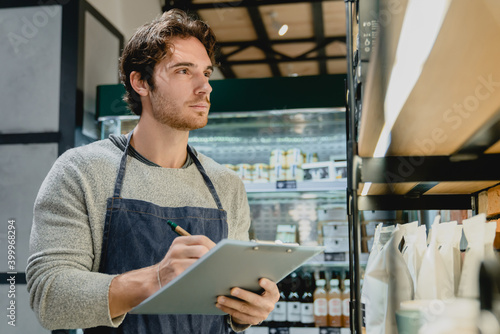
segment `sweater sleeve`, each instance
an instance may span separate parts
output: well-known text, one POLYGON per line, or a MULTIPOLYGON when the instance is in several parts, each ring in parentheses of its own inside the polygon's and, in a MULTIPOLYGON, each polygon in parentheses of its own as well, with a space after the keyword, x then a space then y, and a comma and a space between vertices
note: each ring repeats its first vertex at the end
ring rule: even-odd
POLYGON ((245 188, 242 182, 238 178, 238 188, 237 195, 235 200, 236 208, 228 215, 229 223, 232 227, 233 231, 229 237, 233 239, 246 241, 249 240, 249 231, 251 222, 250 211, 247 195, 245 188))
POLYGON ((117 327, 123 320, 124 316, 112 320, 109 313, 108 296, 109 286, 114 276, 92 271, 93 261, 101 254, 94 254, 91 229, 87 213, 85 192, 88 188, 78 167, 74 160, 75 154, 70 151, 61 156, 56 162, 42 184, 35 202, 33 223, 30 240, 30 255, 26 271, 31 306, 43 327, 50 329, 63 329, 86 328, 98 326, 106 326, 117 327))

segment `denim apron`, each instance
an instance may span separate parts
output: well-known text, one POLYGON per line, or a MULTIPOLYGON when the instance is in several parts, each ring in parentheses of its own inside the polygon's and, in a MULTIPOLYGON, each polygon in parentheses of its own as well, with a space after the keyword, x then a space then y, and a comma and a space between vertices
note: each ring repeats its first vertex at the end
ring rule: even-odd
MULTIPOLYGON (((201 174, 217 205, 217 209, 197 207, 162 207, 146 201, 122 198, 120 196, 131 137, 131 132, 127 139, 127 144, 121 160, 119 171, 116 180, 113 198, 107 199, 107 212, 104 228, 101 258, 99 272, 110 274, 118 274, 156 264, 163 259, 173 241, 178 236, 165 222, 170 220, 182 227, 193 235, 205 235, 216 243, 222 239, 228 237, 227 215, 222 206, 213 184, 198 159, 189 146, 187 147, 188 153, 201 174)), ((123 322, 118 328, 100 327, 86 329, 84 333, 112 333, 135 334, 198 333, 202 334, 228 333, 228 326, 224 316, 204 315, 147 315, 127 314, 123 322)), ((168 193, 168 189, 165 189, 166 196, 176 196, 168 193)), ((175 303, 175 299, 170 302, 175 303)))

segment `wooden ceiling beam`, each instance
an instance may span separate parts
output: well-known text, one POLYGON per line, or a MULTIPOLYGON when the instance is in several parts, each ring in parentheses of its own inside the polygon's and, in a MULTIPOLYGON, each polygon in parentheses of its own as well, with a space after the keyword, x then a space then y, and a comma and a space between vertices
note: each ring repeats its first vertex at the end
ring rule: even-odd
POLYGON ((318 43, 316 46, 300 55, 295 58, 306 58, 309 54, 313 52, 318 51, 318 55, 319 57, 323 57, 326 56, 326 52, 325 48, 332 42, 323 41, 322 43, 318 43))
MULTIPOLYGON (((219 41, 218 44, 221 47, 229 47, 233 46, 242 47, 254 46, 259 48, 263 41, 255 40, 250 41, 231 41, 223 42, 219 41)), ((316 38, 312 37, 313 38, 301 38, 289 39, 269 40, 269 44, 273 45, 276 44, 289 44, 306 43, 317 42, 316 38)), ((324 37, 324 44, 325 46, 333 42, 337 42, 346 43, 346 36, 337 36, 333 37, 324 37)))
POLYGON ((222 73, 225 78, 227 79, 231 79, 236 78, 236 76, 230 65, 227 64, 227 56, 223 54, 220 50, 220 48, 216 47, 216 57, 217 66, 222 73))
MULTIPOLYGON (((326 56, 326 53, 324 45, 325 41, 324 26, 322 2, 314 2, 310 4, 312 7, 313 23, 314 35, 316 40, 317 46, 318 57, 321 58, 326 56), (321 44, 324 47, 320 47, 321 44)), ((327 74, 327 66, 325 60, 320 60, 318 64, 319 68, 319 74, 327 74)), ((310 51, 302 56, 305 57, 310 51)))
POLYGON ((343 0, 277 0, 268 0, 264 1, 260 0, 251 0, 229 1, 222 2, 202 3, 198 3, 194 4, 192 3, 186 4, 181 0, 166 0, 166 4, 163 6, 163 10, 166 11, 173 8, 177 8, 193 10, 212 9, 216 10, 218 9, 233 8, 246 7, 244 8, 271 5, 290 4, 310 2, 314 2, 320 3, 326 1, 345 1, 343 0))
POLYGON ((266 61, 269 65, 271 69, 272 75, 275 77, 282 77, 281 72, 279 68, 275 62, 271 61, 275 59, 274 54, 275 53, 271 46, 269 38, 259 10, 255 5, 251 7, 246 7, 257 35, 257 39, 262 42, 261 43, 260 47, 264 52, 266 56, 266 61))
POLYGON ((241 65, 262 64, 267 64, 276 65, 280 63, 293 62, 313 61, 317 61, 338 60, 343 60, 347 58, 344 56, 324 56, 322 57, 298 58, 274 59, 269 60, 269 59, 242 60, 232 61, 225 61, 224 64, 232 66, 233 65, 241 65))

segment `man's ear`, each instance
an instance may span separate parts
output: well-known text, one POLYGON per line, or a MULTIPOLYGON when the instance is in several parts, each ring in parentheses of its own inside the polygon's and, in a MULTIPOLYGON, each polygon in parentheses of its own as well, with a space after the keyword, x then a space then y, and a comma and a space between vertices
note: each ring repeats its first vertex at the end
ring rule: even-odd
POLYGON ((130 82, 133 89, 141 96, 147 96, 149 93, 149 86, 146 80, 143 80, 140 73, 136 71, 132 71, 130 74, 130 82))

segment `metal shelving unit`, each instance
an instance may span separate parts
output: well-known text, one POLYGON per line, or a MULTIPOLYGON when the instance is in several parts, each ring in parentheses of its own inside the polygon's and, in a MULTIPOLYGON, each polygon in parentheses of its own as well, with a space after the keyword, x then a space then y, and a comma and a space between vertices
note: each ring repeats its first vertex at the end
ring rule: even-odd
MULTIPOLYGON (((348 66, 347 138, 348 180, 348 212, 351 235, 351 249, 354 253, 351 273, 352 287, 352 333, 361 333, 362 326, 359 281, 360 277, 359 256, 359 211, 365 210, 442 209, 478 209, 477 193, 500 183, 498 164, 500 160, 500 90, 492 82, 500 77, 500 69, 496 61, 500 56, 500 42, 492 37, 500 33, 498 21, 499 3, 487 0, 475 2, 456 0, 443 7, 435 6, 426 8, 424 2, 410 7, 407 1, 401 2, 397 13, 387 0, 376 1, 379 13, 391 13, 391 19, 377 25, 375 46, 368 61, 361 57, 362 50, 353 50, 352 27, 354 23, 353 5, 357 6, 359 15, 365 1, 346 1, 348 66), (434 31, 427 32, 421 27, 422 19, 413 15, 416 9, 424 9, 434 21, 434 31), (404 57, 404 49, 419 50, 428 46, 427 54, 417 62, 418 55, 404 57), (409 39, 411 29, 420 29, 419 34, 428 39, 409 39), (405 66, 418 71, 403 72, 405 66), (435 43, 423 45, 433 39, 435 43), (464 52, 464 45, 470 51, 464 52), (456 117, 451 123, 450 116, 456 117)), ((364 31, 361 23, 379 22, 379 16, 369 18, 359 17, 360 31, 364 31)))

